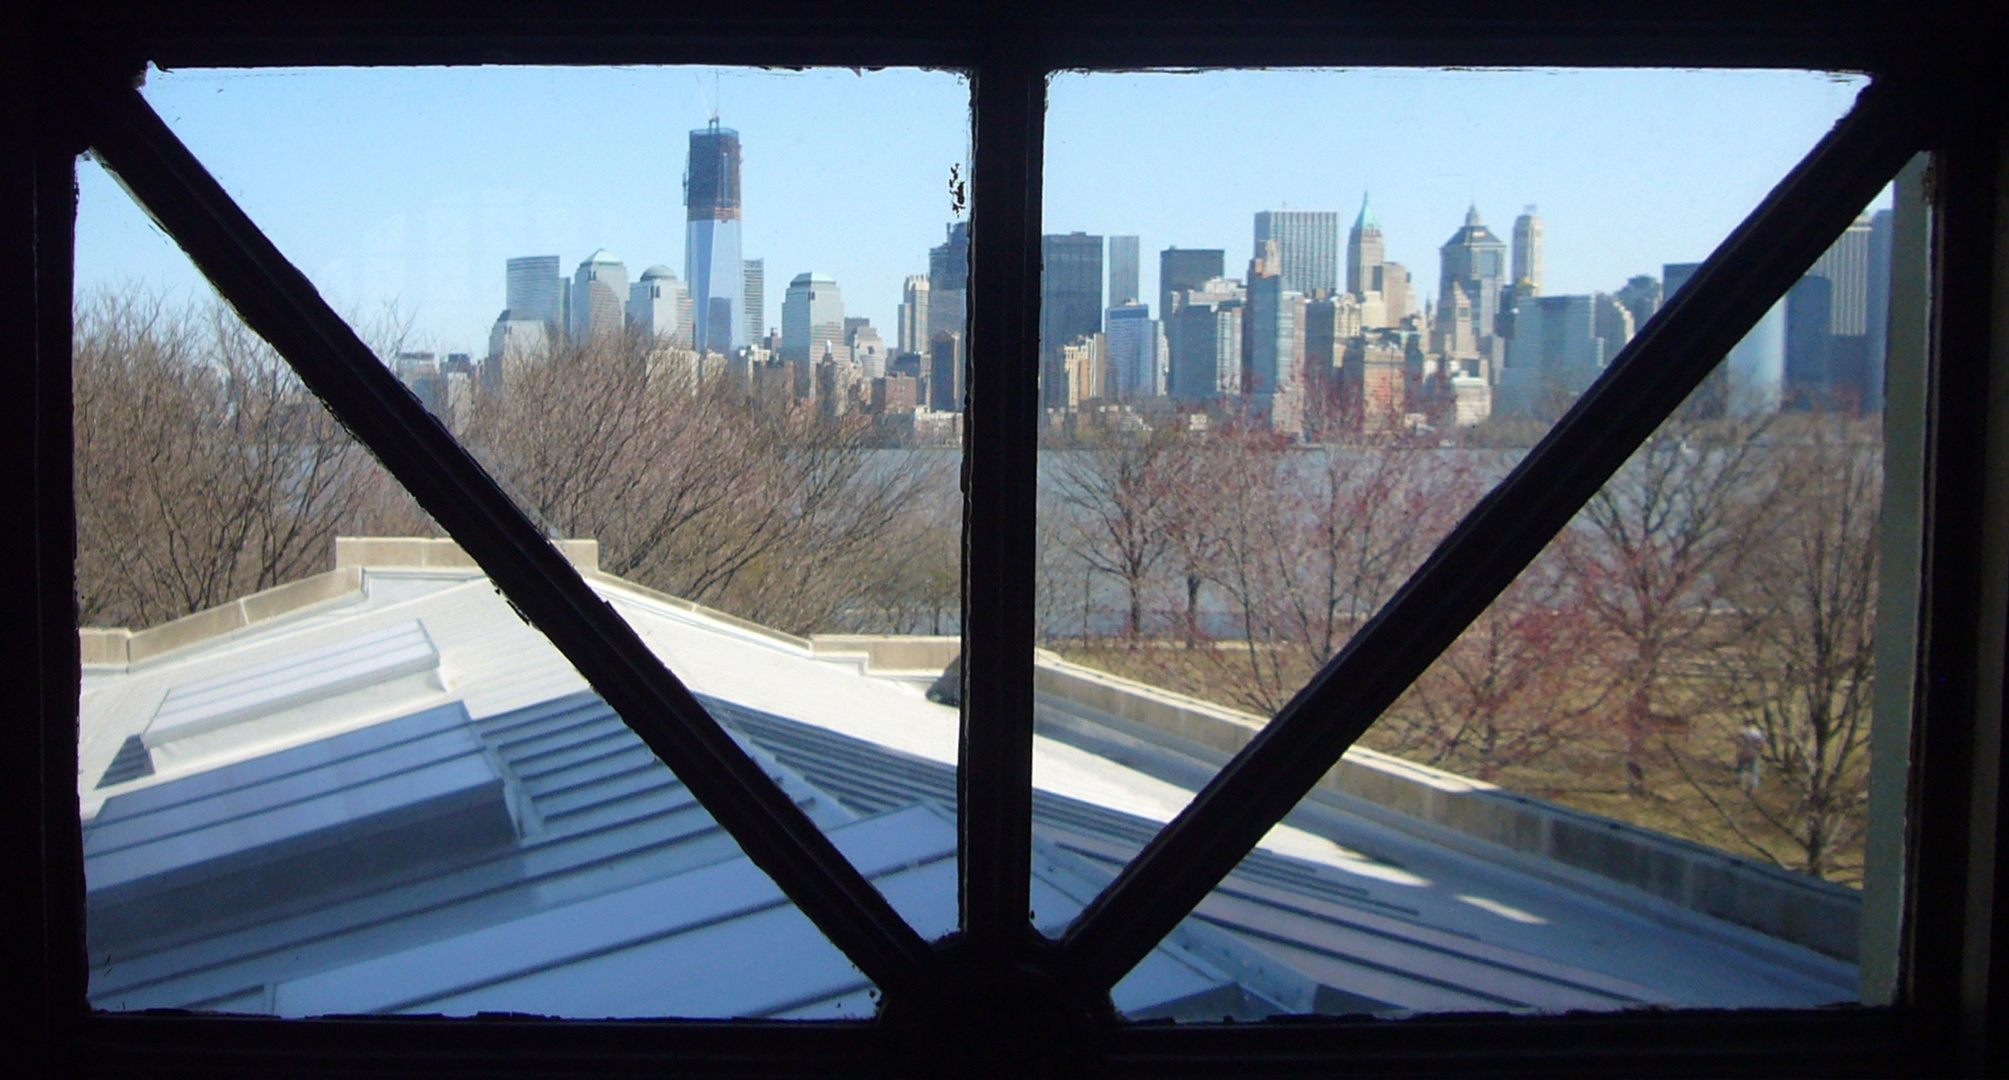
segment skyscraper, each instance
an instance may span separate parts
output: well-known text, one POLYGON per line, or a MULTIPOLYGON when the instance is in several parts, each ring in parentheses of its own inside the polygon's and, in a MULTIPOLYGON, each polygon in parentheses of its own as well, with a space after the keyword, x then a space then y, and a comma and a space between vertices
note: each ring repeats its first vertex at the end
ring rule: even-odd
POLYGON ((1535 206, 1529 205, 1516 220, 1512 231, 1511 282, 1516 290, 1516 296, 1536 296, 1541 294, 1543 274, 1543 226, 1535 206))
POLYGON ((1164 320, 1170 354, 1167 394, 1186 401, 1199 402, 1239 394, 1242 386, 1243 313, 1246 293, 1237 283, 1218 277, 1181 292, 1168 309, 1172 313, 1164 320))
POLYGON ((1107 308, 1106 346, 1109 369, 1109 394, 1119 400, 1134 401, 1157 395, 1157 356, 1158 322, 1151 319, 1149 306, 1133 302, 1107 308))
POLYGON ((1163 320, 1170 320, 1182 293, 1203 287, 1207 282, 1225 277, 1225 252, 1221 249, 1180 249, 1173 246, 1160 253, 1160 294, 1159 317, 1163 320))
POLYGON ((1358 300, 1348 292, 1306 301, 1304 307, 1304 348, 1302 366, 1308 423, 1333 417, 1336 413, 1339 367, 1344 359, 1349 341, 1362 333, 1358 300))
POLYGON ((1046 401, 1050 406, 1065 398, 1065 371, 1060 367, 1061 348, 1076 338, 1090 336, 1102 331, 1103 237, 1077 232, 1065 235, 1047 235, 1042 238, 1043 271, 1041 280, 1040 345, 1046 401))
POLYGON ((929 304, 926 340, 931 342, 935 333, 945 331, 956 334, 959 342, 964 334, 967 306, 967 291, 969 242, 966 222, 955 222, 946 226, 945 243, 929 250, 929 304))
POLYGON ((930 338, 926 369, 928 374, 927 405, 931 410, 939 412, 962 412, 965 395, 962 337, 949 331, 938 331, 930 338))
POLYGON ((845 317, 841 294, 835 281, 826 274, 809 272, 797 275, 790 283, 782 307, 782 358, 791 362, 812 363, 820 359, 828 346, 843 346, 845 317))
POLYGON ((1837 306, 1834 283, 1825 276, 1809 273, 1793 285, 1786 295, 1786 325, 1784 377, 1786 401, 1801 408, 1828 408, 1837 402, 1840 362, 1837 336, 1832 330, 1837 306))
POLYGON ((1080 338, 1062 347, 1060 365, 1064 390, 1055 392, 1053 405, 1074 408, 1089 402, 1104 398, 1106 377, 1105 336, 1098 334, 1091 337, 1080 338))
POLYGON ((1247 286, 1248 301, 1244 315, 1245 392, 1249 394, 1254 412, 1275 431, 1290 434, 1303 434, 1303 391, 1301 366, 1304 349, 1303 296, 1285 285, 1277 241, 1267 240, 1258 245, 1259 256, 1251 262, 1247 286))
MULTIPOLYGON (((1870 335, 1872 306, 1884 304, 1883 296, 1872 294, 1871 279, 1876 274, 1872 216, 1866 213, 1859 216, 1809 271, 1809 276, 1822 278, 1830 283, 1827 333, 1829 402, 1835 406, 1856 409, 1872 407, 1881 394, 1881 375, 1871 371, 1874 348, 1870 335)), ((1793 347, 1789 312, 1788 383, 1792 381, 1793 347)), ((1879 316, 1874 320, 1880 327, 1883 321, 1879 316)))
POLYGON ((1383 262, 1378 269, 1375 279, 1383 298, 1384 317, 1388 326, 1399 326, 1406 317, 1418 313, 1415 302, 1411 275, 1404 265, 1396 262, 1383 262))
POLYGON ((1593 297, 1595 326, 1594 333, 1604 341, 1605 360, 1608 365, 1628 343, 1637 331, 1630 309, 1618 298, 1612 294, 1596 293, 1593 297))
POLYGON ((741 149, 737 131, 720 127, 715 118, 707 128, 690 132, 688 164, 684 180, 687 217, 685 276, 693 301, 695 342, 698 348, 724 353, 747 344, 744 265, 741 255, 741 149))
POLYGON ((1871 218, 1869 243, 1868 304, 1866 323, 1868 350, 1868 386, 1863 405, 1866 410, 1881 411, 1883 405, 1889 324, 1888 320, 1891 286, 1891 266, 1895 219, 1893 210, 1877 210, 1871 218))
POLYGON ((903 287, 903 298, 899 308, 896 346, 899 354, 920 354, 926 351, 929 335, 931 296, 930 279, 925 275, 913 275, 906 278, 903 287))
POLYGON ((1455 358, 1475 357, 1478 350, 1474 328, 1472 307, 1463 287, 1456 281, 1451 281, 1439 300, 1434 319, 1432 349, 1445 356, 1455 358))
POLYGON ((1650 275, 1634 275, 1614 294, 1615 298, 1627 308, 1632 317, 1635 332, 1644 328, 1645 324, 1658 310, 1662 302, 1662 283, 1650 275))
POLYGON ((623 325, 630 291, 626 267, 621 260, 602 248, 580 264, 575 273, 572 285, 569 331, 575 340, 584 341, 595 335, 619 332, 623 325))
MULTIPOLYGON (((1881 396, 1881 375, 1872 371, 1873 348, 1870 335, 1872 305, 1884 304, 1883 296, 1872 297, 1871 278, 1880 272, 1873 246, 1873 218, 1865 213, 1852 224, 1788 293, 1786 304, 1785 399, 1798 408, 1875 408, 1881 396)), ((1884 323, 1881 314, 1874 321, 1880 329, 1884 323)))
POLYGON ((1112 308, 1140 300, 1140 238, 1136 236, 1110 236, 1108 242, 1109 275, 1108 302, 1112 308))
POLYGON ((944 244, 931 248, 929 254, 929 277, 931 289, 940 290, 962 291, 967 289, 969 241, 966 222, 954 222, 945 226, 946 238, 944 244))
POLYGON ((1858 217, 1813 266, 1808 274, 1828 279, 1834 285, 1829 331, 1837 335, 1855 336, 1866 333, 1868 320, 1872 220, 1869 214, 1858 217))
POLYGON ((1451 285, 1457 284, 1471 303, 1474 334, 1483 340, 1495 334, 1503 286, 1507 284, 1507 246, 1483 225, 1475 206, 1468 209, 1464 224, 1440 249, 1441 266, 1439 304, 1451 295, 1451 285))
MULTIPOLYGON (((1379 331, 1348 340, 1333 399, 1334 419, 1352 429, 1371 432, 1401 431, 1407 414, 1427 407, 1419 377, 1412 391, 1412 338, 1398 332, 1379 331)), ((1421 355, 1413 355, 1419 373, 1421 355)))
POLYGON ((766 333, 764 299, 764 259, 744 260, 743 286, 745 309, 745 340, 749 343, 760 339, 766 333))
POLYGON ((1384 261, 1385 253, 1383 233, 1364 193, 1361 208, 1348 235, 1347 252, 1346 291, 1359 298, 1369 291, 1380 291, 1377 281, 1377 271, 1384 261))
POLYGON ((1597 377, 1608 357, 1604 340, 1596 335, 1596 304, 1590 295, 1520 298, 1514 316, 1515 335, 1509 343, 1494 408, 1498 412, 1552 420, 1597 377))
POLYGON ((500 386, 506 370, 518 370, 525 364, 546 355, 551 344, 560 339, 568 327, 570 285, 562 275, 560 257, 552 255, 509 258, 506 263, 506 304, 492 328, 482 376, 493 385, 500 386))
POLYGON ((861 377, 870 379, 883 378, 887 373, 887 365, 889 358, 885 342, 867 318, 846 316, 844 329, 845 343, 849 348, 852 362, 858 366, 861 377))
MULTIPOLYGON (((1695 398, 1703 412, 1718 411, 1741 417, 1758 416, 1778 411, 1785 381, 1789 296, 1775 303, 1755 327, 1735 346, 1695 398)), ((1671 300, 1701 265, 1688 263, 1663 265, 1663 282, 1653 290, 1642 284, 1636 295, 1651 295, 1671 300)), ((1636 277, 1627 286, 1640 282, 1636 277)))
POLYGON ((506 294, 507 318, 512 321, 535 321, 555 325, 560 324, 563 318, 565 283, 562 276, 560 256, 555 255, 509 258, 506 264, 506 294))
POLYGON ((1255 215, 1254 250, 1261 253, 1266 242, 1275 242, 1277 265, 1284 289, 1306 295, 1318 290, 1336 291, 1339 287, 1340 215, 1335 211, 1307 211, 1277 210, 1259 212, 1255 215))
POLYGON ((648 268, 630 289, 626 315, 629 324, 641 333, 665 338, 673 347, 690 348, 692 304, 686 288, 669 267, 659 265, 648 268))

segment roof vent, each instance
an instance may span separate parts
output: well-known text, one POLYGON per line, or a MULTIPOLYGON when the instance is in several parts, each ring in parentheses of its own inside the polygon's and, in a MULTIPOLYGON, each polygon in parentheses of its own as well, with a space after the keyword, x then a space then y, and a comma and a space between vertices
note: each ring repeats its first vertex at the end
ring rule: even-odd
POLYGON ((90 936, 96 948, 228 921, 413 871, 436 873, 439 863, 471 856, 515 839, 517 832, 502 778, 458 702, 264 756, 111 797, 84 833, 90 936))
POLYGON ((411 674, 434 670, 439 665, 439 654, 419 621, 413 620, 380 631, 349 637, 335 644, 232 670, 223 674, 171 687, 141 737, 147 749, 296 706, 373 686, 411 674))

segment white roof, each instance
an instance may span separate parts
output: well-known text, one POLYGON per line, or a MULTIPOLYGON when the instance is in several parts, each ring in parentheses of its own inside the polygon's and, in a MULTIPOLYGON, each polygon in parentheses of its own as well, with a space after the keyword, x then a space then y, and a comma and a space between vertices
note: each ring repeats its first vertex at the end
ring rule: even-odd
MULTIPOLYGON (((205 687, 271 680, 275 672, 292 672, 292 690, 339 687, 332 664, 420 626, 438 656, 430 679, 372 683, 334 699, 314 696, 184 741, 155 756, 155 775, 114 790, 127 790, 266 753, 459 699, 477 720, 589 688, 586 682, 542 634, 525 624, 479 571, 444 568, 364 568, 362 592, 351 603, 265 624, 262 633, 203 642, 119 674, 89 673, 82 705, 79 792, 87 818, 110 792, 95 786, 123 743, 135 734, 154 747, 158 713, 205 687)), ((593 585, 693 692, 801 721, 952 767, 958 759, 958 710, 927 700, 922 682, 867 674, 855 659, 820 656, 787 638, 660 600, 609 575, 588 574, 593 585)), ((1033 767, 1035 788, 1157 821, 1170 821, 1195 794, 1067 743, 1036 734, 1033 767)), ((1414 876, 1361 857, 1306 831, 1286 825, 1275 828, 1263 847, 1399 882, 1414 876)))
MULTIPOLYGON (((453 704, 477 725, 588 690, 586 683, 540 633, 525 624, 479 571, 458 566, 363 566, 358 590, 126 666, 86 666, 81 706, 79 799, 88 823, 111 798, 453 704), (149 750, 153 773, 100 787, 106 771, 135 738, 149 750)), ((1466 949, 1463 969, 1482 982, 1506 957, 1555 985, 1601 986, 1617 1000, 1719 1005, 1813 1004, 1853 997, 1853 966, 1700 916, 1645 917, 1522 871, 1367 821, 1318 824, 1300 815, 1272 830, 1262 845, 1268 875, 1309 874, 1386 916, 1347 915, 1334 924, 1363 948, 1466 949)), ((924 681, 872 673, 854 657, 816 655, 808 644, 588 571, 589 582, 693 691, 716 703, 824 732, 838 745, 868 745, 948 774, 957 760, 958 712, 927 700, 924 681)), ((1166 822, 1186 805, 1194 791, 1043 733, 1034 740, 1034 784, 1059 820, 1082 820, 1047 850, 1052 873, 1092 882, 1128 857, 1109 838, 1122 821, 1166 822)), ((1328 955, 1301 942, 1280 954, 1293 970, 1330 970, 1331 978, 1411 1008, 1489 1008, 1469 990, 1439 993, 1378 970, 1370 957, 1328 955)), ((309 1012, 338 1007, 359 973, 289 981, 284 1002, 267 995, 259 1011, 309 1012)), ((1239 894, 1218 893, 1195 919, 1235 922, 1234 904, 1257 903, 1266 919, 1300 901, 1257 897, 1247 882, 1239 894)), ((940 861, 942 840, 931 826, 900 841, 940 861)), ((939 866, 914 880, 952 897, 953 872, 939 866)), ((816 785, 817 752, 804 750, 789 768, 816 785)), ((432 952, 387 954, 381 964, 425 967, 432 952)), ((535 943, 534 925, 513 923, 487 933, 535 943)), ((691 890, 703 883, 686 877, 628 888, 691 890)), ((842 828, 861 838, 883 832, 869 817, 842 828)), ((479 949, 479 942, 442 942, 421 949, 479 949)), ((454 1006, 504 1007, 475 994, 454 1006)), ((1064 890, 1073 911, 1089 897, 1064 890)), ((720 869, 720 889, 742 871, 720 869)))

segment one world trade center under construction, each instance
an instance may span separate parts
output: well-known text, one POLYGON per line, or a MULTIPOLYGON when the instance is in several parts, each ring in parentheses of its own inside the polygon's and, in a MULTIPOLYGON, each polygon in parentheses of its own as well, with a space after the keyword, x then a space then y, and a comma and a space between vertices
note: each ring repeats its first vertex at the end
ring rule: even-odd
POLYGON ((698 348, 723 353, 746 346, 744 269, 741 254, 741 149, 737 131, 720 126, 715 117, 706 128, 691 132, 684 185, 687 210, 686 275, 692 300, 693 340, 698 348))

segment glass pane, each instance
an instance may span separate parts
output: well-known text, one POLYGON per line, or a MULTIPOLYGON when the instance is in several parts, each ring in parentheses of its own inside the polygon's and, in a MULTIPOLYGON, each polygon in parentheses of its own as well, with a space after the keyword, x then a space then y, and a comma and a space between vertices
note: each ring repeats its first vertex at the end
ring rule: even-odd
MULTIPOLYGON (((146 95, 262 227, 563 549, 592 585, 925 936, 955 928, 955 707, 929 697, 959 643, 960 337, 968 239, 947 183, 967 175, 968 88, 954 73, 488 69, 151 73, 146 95), (645 257, 633 273, 609 248, 645 257), (928 168, 888 170, 896 153, 928 168)), ((93 1001, 104 1008, 183 1007, 288 1015, 359 1012, 822 1018, 871 1016, 877 991, 748 860, 662 764, 201 284, 102 172, 85 163, 79 239, 79 388, 108 379, 78 437, 82 593, 88 654, 82 795, 92 879, 93 1001)))
MULTIPOLYGON (((1042 537, 1041 789, 1050 802, 1034 839, 1060 895, 1034 918, 1054 932, 1366 622, 1758 200, 1847 108, 1862 82, 1791 72, 1298 72, 1068 74, 1053 82, 1048 130, 1042 537), (1158 280, 1132 285, 1133 249, 1158 248, 1158 280), (1133 167, 1119 174, 1090 165, 1113 154, 1133 167), (1089 822, 1074 802, 1122 812, 1089 822), (1118 177, 1176 178, 1141 188, 1118 177)), ((1870 352, 1890 271, 1890 213, 1866 217, 1735 352, 1660 437, 1114 994, 1127 1016, 1205 1020, 1278 1014, 1820 1004, 1856 998, 1861 844, 1871 637, 1854 638, 1853 669, 1822 668, 1853 749, 1805 747, 1809 659, 1787 655, 1796 618, 1808 551, 1850 551, 1823 579, 1849 594, 1856 632, 1874 623, 1881 354, 1870 352), (1812 826, 1780 772, 1813 770, 1833 826, 1812 826), (1842 843, 1808 877, 1790 838, 1812 828, 1842 843)))

